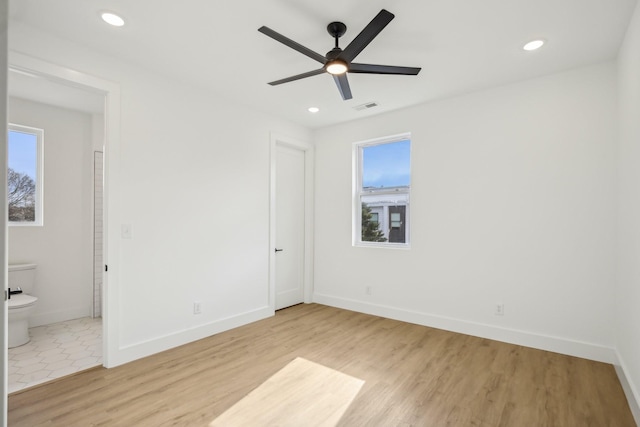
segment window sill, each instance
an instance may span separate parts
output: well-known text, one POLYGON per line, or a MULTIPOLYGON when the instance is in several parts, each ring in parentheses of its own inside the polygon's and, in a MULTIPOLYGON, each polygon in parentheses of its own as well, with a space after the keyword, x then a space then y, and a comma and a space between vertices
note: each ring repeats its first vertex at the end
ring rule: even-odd
POLYGON ((398 249, 403 250, 407 250, 411 249, 410 244, 408 243, 395 243, 373 242, 354 242, 353 247, 371 248, 384 249, 391 249, 396 250, 398 249))

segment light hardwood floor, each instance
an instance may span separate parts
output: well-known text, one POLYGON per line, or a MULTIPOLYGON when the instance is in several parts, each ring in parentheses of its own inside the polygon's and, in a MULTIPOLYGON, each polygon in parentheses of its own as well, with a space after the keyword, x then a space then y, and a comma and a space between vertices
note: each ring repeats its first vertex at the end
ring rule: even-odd
POLYGON ((298 356, 365 381, 364 385, 338 425, 346 427, 367 426, 636 426, 612 365, 444 331, 315 304, 296 306, 280 311, 273 317, 112 369, 97 368, 9 395, 9 426, 26 426, 205 426, 298 356))

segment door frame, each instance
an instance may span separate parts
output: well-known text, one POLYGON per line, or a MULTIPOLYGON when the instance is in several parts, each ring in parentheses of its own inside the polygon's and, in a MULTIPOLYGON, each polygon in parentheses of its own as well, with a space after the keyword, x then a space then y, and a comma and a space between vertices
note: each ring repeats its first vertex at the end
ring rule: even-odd
POLYGON ((303 293, 303 303, 312 303, 313 281, 313 252, 314 196, 313 192, 314 186, 314 147, 311 143, 272 132, 270 136, 270 201, 269 224, 269 285, 268 304, 271 311, 275 312, 276 287, 275 283, 276 277, 275 273, 276 267, 275 251, 276 237, 276 190, 277 146, 285 146, 304 151, 305 171, 304 230, 303 293))
POLYGON ((0 361, 2 372, 0 376, 0 426, 7 426, 7 415, 8 401, 7 396, 8 386, 8 305, 6 291, 8 275, 7 268, 8 232, 7 219, 7 174, 8 116, 8 30, 9 0, 0 0, 0 103, 0 140, 0 163, 5 165, 0 180, 0 217, 2 221, 2 227, 0 231, 0 273, 4 296, 2 306, 0 310, 0 339, 1 351, 0 361))
POLYGON ((120 88, 119 84, 68 68, 50 63, 9 49, 8 61, 9 68, 24 72, 103 95, 105 99, 104 110, 104 188, 103 192, 104 226, 104 244, 103 251, 105 264, 109 266, 108 275, 103 271, 102 304, 103 330, 103 366, 107 368, 118 365, 119 341, 119 322, 117 309, 119 297, 119 274, 120 242, 118 233, 120 213, 119 188, 120 128, 120 88))

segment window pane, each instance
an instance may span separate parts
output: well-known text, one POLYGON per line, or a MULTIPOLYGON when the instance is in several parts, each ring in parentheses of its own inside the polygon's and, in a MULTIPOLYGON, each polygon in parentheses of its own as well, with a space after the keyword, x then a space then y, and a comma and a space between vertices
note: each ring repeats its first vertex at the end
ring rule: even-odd
POLYGON ((35 222, 36 218, 36 205, 37 201, 36 194, 37 171, 38 165, 38 140, 37 135, 10 130, 8 136, 8 214, 10 222, 35 222))
POLYGON ((374 210, 380 210, 380 208, 376 206, 368 205, 366 203, 362 203, 361 240, 371 242, 385 242, 387 239, 384 234, 383 230, 380 229, 379 216, 379 212, 374 212, 374 210))
POLYGON ((403 140, 396 142, 388 143, 363 147, 363 167, 362 184, 364 188, 376 188, 406 186, 410 185, 410 140, 403 140))
POLYGON ((401 220, 400 217, 400 213, 392 213, 390 214, 391 218, 391 226, 392 228, 396 228, 400 227, 401 220))

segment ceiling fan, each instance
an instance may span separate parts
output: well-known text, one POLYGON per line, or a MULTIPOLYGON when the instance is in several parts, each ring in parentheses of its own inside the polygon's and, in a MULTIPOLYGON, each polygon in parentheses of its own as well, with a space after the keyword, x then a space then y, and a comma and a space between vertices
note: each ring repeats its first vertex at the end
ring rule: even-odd
POLYGON ((335 40, 335 47, 325 55, 321 55, 265 26, 257 29, 262 33, 323 64, 322 68, 268 83, 273 86, 321 74, 326 72, 332 75, 343 100, 351 99, 352 95, 346 73, 416 75, 420 72, 421 68, 356 63, 352 62, 362 51, 391 21, 395 16, 383 8, 373 19, 344 50, 339 47, 339 38, 346 33, 346 25, 341 22, 332 22, 327 27, 327 31, 335 40))

